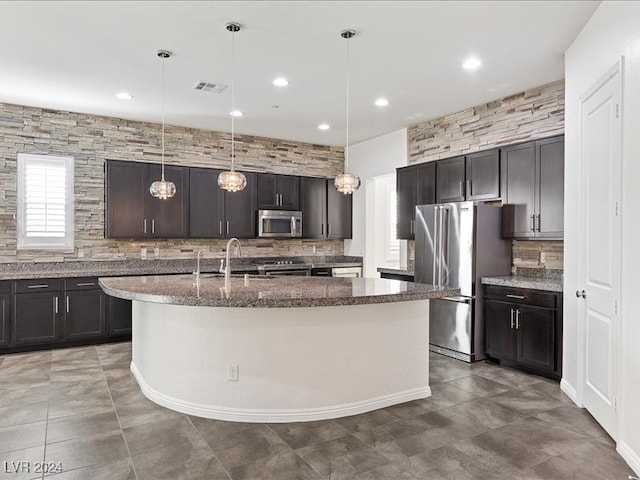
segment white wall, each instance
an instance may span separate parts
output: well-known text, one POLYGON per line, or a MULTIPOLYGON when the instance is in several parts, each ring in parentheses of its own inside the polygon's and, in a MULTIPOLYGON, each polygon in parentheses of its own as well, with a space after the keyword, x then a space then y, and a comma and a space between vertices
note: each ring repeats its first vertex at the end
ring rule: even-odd
POLYGON ((360 176, 362 183, 361 189, 353 195, 353 239, 345 241, 345 255, 364 256, 364 275, 370 277, 376 276, 374 252, 367 252, 365 243, 366 233, 366 216, 374 207, 374 203, 367 202, 367 185, 371 183, 366 180, 383 175, 394 173, 396 168, 407 165, 407 129, 401 129, 348 147, 349 164, 346 168, 350 172, 360 176))
POLYGON ((563 381, 569 388, 578 389, 577 335, 578 305, 574 292, 578 289, 578 253, 581 240, 578 235, 578 217, 571 212, 578 212, 579 193, 578 188, 579 163, 578 150, 579 146, 580 98, 620 57, 624 55, 622 103, 622 185, 621 220, 622 229, 620 294, 621 346, 621 371, 618 404, 619 425, 618 450, 636 471, 640 473, 640 311, 637 304, 637 297, 640 290, 640 210, 637 206, 640 178, 640 2, 608 1, 602 3, 566 53, 565 69, 566 79, 566 97, 565 216, 564 347, 563 381))

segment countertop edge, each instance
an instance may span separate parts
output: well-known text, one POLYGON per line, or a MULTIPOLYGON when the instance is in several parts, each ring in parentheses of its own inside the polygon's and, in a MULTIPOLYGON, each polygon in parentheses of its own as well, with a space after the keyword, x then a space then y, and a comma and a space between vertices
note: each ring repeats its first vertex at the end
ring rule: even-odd
POLYGON ((558 279, 550 279, 527 277, 517 276, 482 277, 481 282, 485 285, 506 286, 504 287, 522 288, 559 293, 563 293, 563 281, 558 279))

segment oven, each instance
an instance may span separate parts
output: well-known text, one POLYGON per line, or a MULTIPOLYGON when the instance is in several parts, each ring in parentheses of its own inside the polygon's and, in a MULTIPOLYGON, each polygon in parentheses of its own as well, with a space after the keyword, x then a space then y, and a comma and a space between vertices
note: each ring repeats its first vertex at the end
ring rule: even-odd
POLYGON ((265 210, 258 210, 258 237, 263 238, 293 238, 302 236, 302 211, 265 210))

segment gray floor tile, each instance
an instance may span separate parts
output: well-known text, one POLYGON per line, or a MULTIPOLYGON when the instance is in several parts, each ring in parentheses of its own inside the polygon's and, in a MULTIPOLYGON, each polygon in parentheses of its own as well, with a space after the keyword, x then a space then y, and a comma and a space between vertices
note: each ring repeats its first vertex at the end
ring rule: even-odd
POLYGON ((451 362, 441 363, 436 363, 429 366, 429 383, 432 385, 443 382, 447 382, 453 380, 469 376, 472 372, 471 367, 467 364, 461 361, 455 360, 451 362))
POLYGON ((235 480, 320 480, 324 478, 317 473, 298 456, 293 452, 289 451, 274 456, 247 464, 234 467, 230 470, 231 477, 235 480))
POLYGON ((213 441, 217 437, 221 438, 227 435, 263 425, 264 424, 256 423, 232 422, 189 416, 189 418, 198 431, 205 437, 213 441))
POLYGON ((100 363, 103 365, 126 363, 128 366, 131 362, 132 357, 131 352, 131 345, 128 341, 123 343, 118 343, 106 344, 98 346, 96 348, 100 363))
POLYGON ((404 467, 397 463, 393 463, 356 475, 353 480, 415 480, 419 477, 416 477, 404 469, 404 467))
POLYGON ((18 376, 45 375, 49 373, 51 366, 51 361, 52 355, 50 351, 45 352, 38 352, 22 354, 11 354, 3 356, 3 361, 0 365, 0 378, 6 379, 18 376))
POLYGON ((384 409, 380 410, 377 410, 357 415, 340 418, 333 420, 338 424, 350 432, 360 431, 369 429, 392 422, 397 421, 399 418, 384 409))
POLYGON ((511 408, 525 415, 532 415, 561 406, 561 403, 545 395, 539 394, 526 389, 520 390, 511 390, 507 392, 492 396, 491 400, 498 404, 511 408))
POLYGON ((24 404, 16 403, 1 407, 0 408, 0 428, 5 427, 36 422, 46 420, 47 416, 48 401, 40 401, 38 402, 24 404))
POLYGON ((389 461, 381 454, 350 434, 346 436, 316 445, 305 447, 295 452, 318 473, 333 480, 348 479, 358 474, 386 465, 389 461))
POLYGON ((255 427, 239 431, 223 436, 217 435, 209 436, 205 436, 205 439, 214 453, 219 459, 227 470, 236 466, 252 462, 273 456, 284 452, 290 450, 290 447, 277 435, 263 424, 255 427))
POLYGON ((129 458, 112 463, 99 466, 92 466, 80 468, 45 477, 54 480, 136 480, 135 473, 131 462, 129 458))
POLYGON ((212 452, 204 440, 195 437, 192 442, 176 443, 166 447, 147 451, 133 455, 133 460, 139 480, 178 480, 182 479, 195 480, 228 480, 229 477, 219 461, 212 452))
POLYGON ((56 371, 74 369, 79 369, 83 370, 88 368, 101 366, 95 346, 87 347, 52 350, 51 370, 56 371))
POLYGON ((343 427, 332 421, 318 421, 316 422, 284 423, 282 424, 269 424, 268 427, 272 430, 292 448, 296 449, 320 443, 344 436, 348 433, 343 427))
POLYGON ((9 381, 0 381, 0 407, 12 406, 29 403, 35 403, 48 400, 50 387, 48 378, 44 382, 39 378, 32 378, 21 383, 15 383, 15 379, 13 376, 9 381))
POLYGON ((422 479, 437 480, 498 480, 504 478, 505 475, 499 471, 481 463, 459 451, 454 449, 450 446, 446 446, 421 454, 411 457, 406 465, 406 469, 412 473, 418 478, 422 479))
POLYGON ((139 391, 133 392, 126 398, 114 399, 116 411, 123 429, 139 425, 173 419, 178 419, 184 417, 184 414, 162 407, 148 399, 139 391))
POLYGON ((117 418, 115 414, 115 410, 112 409, 103 413, 93 413, 68 416, 49 420, 47 428, 47 443, 51 443, 104 433, 116 432, 120 432, 120 426, 117 418))
POLYGON ((70 440, 48 444, 46 445, 46 462, 61 462, 63 466, 64 471, 72 470, 84 467, 102 465, 111 463, 128 458, 128 454, 121 431, 87 437, 77 438, 70 440))
POLYGON ((185 443, 193 443, 202 438, 187 417, 184 415, 178 418, 143 424, 125 428, 123 431, 129 450, 132 455, 150 450, 155 450, 173 445, 185 443))
POLYGON ((538 376, 528 374, 512 368, 499 366, 486 362, 482 362, 474 371, 474 375, 481 376, 488 379, 507 386, 511 388, 521 388, 528 387, 543 381, 543 378, 538 376))
POLYGON ((469 419, 477 424, 484 425, 490 428, 497 428, 525 417, 523 413, 508 406, 496 402, 491 398, 486 397, 477 399, 451 407, 450 410, 469 419))
POLYGON ((34 470, 37 462, 43 463, 44 458, 44 445, 0 454, 0 464, 4 468, 0 468, 0 480, 30 480, 34 478, 39 478, 43 475, 38 475, 34 470), (6 462, 6 469, 4 463, 6 462))
POLYGON ((466 391, 478 396, 484 396, 493 395, 509 391, 509 387, 503 384, 485 378, 480 376, 473 375, 450 381, 447 384, 466 391))
POLYGON ((46 420, 38 422, 0 428, 0 453, 10 452, 16 450, 20 450, 32 447, 42 446, 45 442, 45 438, 46 420))

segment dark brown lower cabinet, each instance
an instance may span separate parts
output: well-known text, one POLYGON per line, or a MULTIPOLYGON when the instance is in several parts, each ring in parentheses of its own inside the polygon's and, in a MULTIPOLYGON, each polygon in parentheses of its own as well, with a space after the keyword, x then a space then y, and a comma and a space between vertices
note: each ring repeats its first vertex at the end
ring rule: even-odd
POLYGON ((65 293, 64 337, 68 340, 90 338, 100 338, 106 336, 106 315, 105 294, 100 290, 89 290, 85 291, 71 291, 65 293))
POLYGON ((108 334, 111 337, 131 335, 132 331, 132 302, 129 300, 108 296, 107 300, 108 334))
POLYGON ((562 294, 554 292, 547 292, 486 285, 485 289, 484 310, 485 340, 485 351, 488 356, 539 373, 556 378, 561 377, 562 338, 562 294))
POLYGON ((52 292, 24 293, 14 294, 13 311, 13 344, 17 346, 21 345, 50 343, 58 341, 60 337, 60 319, 61 295, 59 291, 52 292))
POLYGON ((0 347, 8 346, 10 342, 10 294, 0 294, 0 347))

